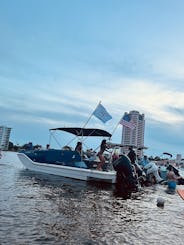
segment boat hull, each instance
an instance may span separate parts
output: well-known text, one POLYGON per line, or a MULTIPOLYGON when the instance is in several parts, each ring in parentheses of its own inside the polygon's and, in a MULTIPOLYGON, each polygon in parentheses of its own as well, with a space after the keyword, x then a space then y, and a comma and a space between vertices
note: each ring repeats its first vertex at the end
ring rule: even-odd
POLYGON ((26 155, 22 153, 18 153, 17 155, 21 162, 27 170, 28 169, 34 171, 50 174, 65 177, 81 180, 88 181, 100 181, 114 184, 116 181, 116 172, 114 171, 100 171, 92 169, 87 169, 75 167, 66 166, 54 164, 45 163, 41 163, 33 161, 26 155))

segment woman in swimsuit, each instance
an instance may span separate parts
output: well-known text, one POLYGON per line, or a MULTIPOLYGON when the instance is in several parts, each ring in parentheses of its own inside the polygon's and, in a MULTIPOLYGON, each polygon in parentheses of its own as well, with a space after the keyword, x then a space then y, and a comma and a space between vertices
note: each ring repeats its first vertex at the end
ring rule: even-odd
POLYGON ((98 170, 102 171, 102 168, 105 163, 105 159, 103 154, 104 152, 108 147, 106 141, 107 140, 102 140, 100 147, 100 150, 97 155, 99 158, 100 162, 97 167, 97 171, 98 170))

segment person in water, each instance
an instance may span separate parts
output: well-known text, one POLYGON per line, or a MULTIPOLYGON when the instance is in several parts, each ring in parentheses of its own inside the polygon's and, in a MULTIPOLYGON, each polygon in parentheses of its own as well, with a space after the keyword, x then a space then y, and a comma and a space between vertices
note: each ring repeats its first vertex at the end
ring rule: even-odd
MULTIPOLYGON (((148 180, 151 176, 154 176, 154 178, 156 182, 157 183, 161 183, 165 181, 160 177, 159 173, 159 169, 156 163, 151 161, 149 162, 145 165, 143 169, 145 170, 148 180)), ((153 182, 152 178, 151 181, 150 179, 151 183, 153 182)))
POLYGON ((169 165, 167 168, 168 171, 166 176, 167 182, 167 188, 168 186, 167 192, 170 193, 174 193, 179 180, 183 178, 182 177, 175 174, 174 169, 172 165, 169 165))
POLYGON ((143 169, 145 165, 146 166, 149 162, 148 158, 145 154, 143 157, 139 162, 139 163, 142 167, 143 169))
POLYGON ((120 156, 119 159, 113 162, 113 166, 116 172, 116 188, 117 194, 125 197, 128 196, 130 196, 133 191, 137 191, 137 181, 134 175, 133 169, 130 160, 127 156, 123 154, 123 155, 120 156))
POLYGON ((102 141, 100 146, 100 150, 97 155, 98 156, 100 161, 97 167, 97 170, 103 171, 102 170, 103 165, 104 167, 105 161, 104 152, 109 148, 107 144, 105 139, 103 140, 102 141))
POLYGON ((167 187, 166 192, 169 194, 174 194, 176 189, 178 176, 176 175, 175 174, 173 170, 173 168, 170 164, 167 168, 168 171, 166 177, 167 183, 167 187))
POLYGON ((135 151, 134 151, 132 146, 130 146, 129 149, 129 151, 127 155, 129 158, 132 164, 135 164, 136 160, 136 155, 135 151))

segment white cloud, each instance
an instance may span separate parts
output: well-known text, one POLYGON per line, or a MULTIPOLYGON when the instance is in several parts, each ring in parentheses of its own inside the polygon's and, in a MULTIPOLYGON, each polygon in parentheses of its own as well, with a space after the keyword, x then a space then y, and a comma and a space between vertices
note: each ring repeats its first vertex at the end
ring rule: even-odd
POLYGON ((10 97, 7 97, 7 93, 1 101, 1 106, 8 109, 15 107, 18 111, 34 113, 38 112, 47 113, 61 113, 71 114, 75 116, 79 114, 87 117, 97 104, 101 100, 110 113, 112 110, 114 116, 121 117, 124 111, 137 110, 146 115, 154 120, 157 120, 169 123, 181 123, 183 119, 181 114, 177 114, 172 111, 169 111, 169 107, 174 107, 183 110, 184 106, 184 91, 176 91, 174 85, 169 87, 164 83, 158 83, 154 81, 143 79, 133 79, 127 78, 117 79, 116 77, 110 81, 108 77, 104 76, 104 81, 101 81, 100 86, 97 83, 94 87, 89 87, 86 81, 86 85, 78 83, 68 82, 63 86, 63 83, 55 81, 54 83, 38 84, 38 86, 29 86, 27 85, 19 90, 16 89, 18 85, 14 84, 8 92, 10 97))

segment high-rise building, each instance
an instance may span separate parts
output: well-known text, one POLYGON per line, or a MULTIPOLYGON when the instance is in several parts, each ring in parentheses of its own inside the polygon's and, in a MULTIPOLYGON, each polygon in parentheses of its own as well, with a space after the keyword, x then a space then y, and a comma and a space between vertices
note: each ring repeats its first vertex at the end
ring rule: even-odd
POLYGON ((11 131, 11 128, 4 126, 0 126, 0 149, 3 150, 8 150, 9 142, 10 135, 11 131))
POLYGON ((121 144, 125 147, 123 147, 123 153, 124 151, 126 155, 127 154, 129 150, 129 146, 131 146, 135 147, 135 150, 138 156, 142 157, 143 153, 144 145, 144 141, 145 123, 145 119, 144 114, 141 114, 137 111, 130 111, 129 113, 125 112, 125 115, 128 115, 131 121, 135 126, 135 128, 133 129, 131 129, 125 126, 122 126, 122 140, 121 144))

